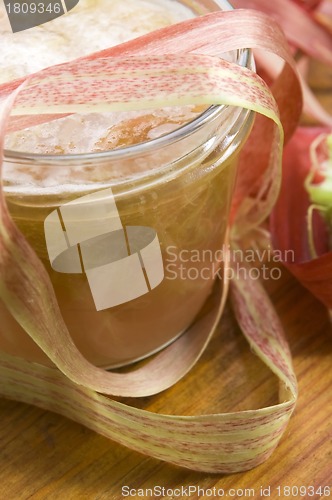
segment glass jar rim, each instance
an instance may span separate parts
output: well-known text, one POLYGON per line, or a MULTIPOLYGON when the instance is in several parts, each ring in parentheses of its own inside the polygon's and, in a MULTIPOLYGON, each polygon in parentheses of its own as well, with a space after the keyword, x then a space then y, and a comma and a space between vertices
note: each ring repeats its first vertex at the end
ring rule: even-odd
MULTIPOLYGON (((122 147, 107 151, 75 154, 43 154, 10 150, 4 149, 4 155, 7 160, 21 160, 47 163, 49 164, 53 163, 82 161, 99 160, 97 161, 124 159, 143 154, 150 153, 154 150, 171 144, 177 141, 185 138, 202 127, 220 113, 227 113, 231 106, 227 105, 212 105, 192 120, 189 121, 172 131, 152 139, 132 145, 122 147)), ((236 63, 244 67, 250 67, 252 60, 250 49, 238 49, 237 54, 236 63)), ((234 10, 228 0, 215 0, 217 5, 224 10, 234 10)))

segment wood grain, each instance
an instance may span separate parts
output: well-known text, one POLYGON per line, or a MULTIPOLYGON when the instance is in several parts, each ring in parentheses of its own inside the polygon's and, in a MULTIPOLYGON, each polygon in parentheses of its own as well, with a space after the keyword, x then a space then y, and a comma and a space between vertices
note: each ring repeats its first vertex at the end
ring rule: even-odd
MULTIPOLYGON (((203 488, 222 488, 234 498, 261 498, 260 487, 271 488, 271 498, 300 498, 300 496, 287 496, 287 490, 278 494, 277 487, 298 486, 332 486, 332 424, 331 420, 332 380, 332 331, 326 310, 284 270, 281 280, 267 282, 267 287, 284 325, 293 355, 300 393, 298 405, 280 445, 266 463, 249 472, 228 476, 205 475, 178 468, 143 456, 122 447, 62 417, 12 401, 0 400, 0 498, 9 500, 74 499, 122 499, 121 488, 126 485, 132 488, 152 488, 159 485, 168 488, 195 486, 203 488)), ((202 359, 187 377, 170 390, 154 397, 125 401, 141 408, 171 414, 192 414, 251 409, 277 403, 277 384, 275 379, 261 362, 251 353, 245 340, 235 323, 231 311, 228 307, 214 338, 202 359)), ((304 498, 320 498, 319 494, 308 495, 304 498)), ((328 105, 332 105, 332 97, 329 93, 328 105)))
MULTIPOLYGON (((1 425, 0 430, 0 497, 10 499, 121 499, 121 487, 127 485, 133 488, 152 488, 157 485, 173 488, 190 485, 198 485, 203 488, 254 488, 258 496, 261 485, 274 489, 278 486, 323 485, 331 484, 332 448, 331 407, 332 385, 331 357, 332 353, 332 334, 327 313, 320 304, 284 271, 281 281, 269 282, 269 290, 283 321, 291 347, 300 390, 299 404, 281 443, 271 458, 263 465, 247 473, 224 477, 200 474, 174 467, 127 450, 59 416, 18 403, 0 400, 1 425)), ((277 386, 275 378, 251 352, 228 309, 213 340, 201 361, 185 379, 165 393, 140 400, 130 400, 131 404, 154 411, 189 414, 248 409, 273 404, 277 401, 277 386)))

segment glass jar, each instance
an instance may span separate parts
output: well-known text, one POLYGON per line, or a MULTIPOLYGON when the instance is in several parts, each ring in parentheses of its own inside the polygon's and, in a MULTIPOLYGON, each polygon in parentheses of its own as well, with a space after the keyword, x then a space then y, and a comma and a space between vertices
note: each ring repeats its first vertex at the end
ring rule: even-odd
MULTIPOLYGON (((121 366, 143 358, 168 345, 189 327, 211 293, 214 281, 222 265, 222 253, 236 173, 238 156, 252 125, 253 113, 239 108, 224 106, 211 106, 192 121, 165 135, 139 144, 99 153, 72 155, 43 155, 5 151, 4 184, 7 204, 14 220, 42 261, 51 279, 62 314, 75 344, 87 359, 97 365, 107 367, 121 366), (61 262, 61 237, 64 251, 72 250, 77 267, 69 256, 61 262), (69 241, 70 227, 79 228, 80 236, 69 241), (108 232, 104 226, 108 216, 110 224, 108 232), (104 206, 112 207, 110 216, 104 206), (86 227, 89 233, 82 237, 86 227), (32 182, 28 172, 33 172, 32 182)), ((41 363, 50 363, 47 358, 9 314, 4 304, 0 302, 0 350, 41 363)), ((201 1, 183 2, 198 14, 229 7, 227 2, 201 1)), ((250 51, 239 51, 233 55, 238 64, 250 66, 250 51)))

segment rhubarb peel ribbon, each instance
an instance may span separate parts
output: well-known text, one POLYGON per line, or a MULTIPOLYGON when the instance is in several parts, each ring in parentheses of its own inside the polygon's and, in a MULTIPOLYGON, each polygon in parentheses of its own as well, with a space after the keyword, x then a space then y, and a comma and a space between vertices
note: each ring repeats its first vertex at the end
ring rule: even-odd
MULTIPOLYGON (((276 314, 265 292, 256 282, 237 279, 231 283, 231 296, 236 316, 254 352, 265 362, 280 381, 280 404, 252 411, 186 417, 155 414, 114 401, 107 396, 145 396, 162 391, 184 376, 201 355, 221 316, 228 290, 228 280, 217 281, 214 291, 198 320, 175 342, 141 367, 129 373, 112 373, 91 365, 75 347, 60 312, 51 282, 41 262, 23 235, 14 224, 6 206, 4 192, 0 186, 0 297, 16 320, 57 366, 50 368, 0 353, 0 394, 58 412, 130 448, 177 465, 200 471, 230 473, 250 469, 268 458, 278 443, 295 406, 297 391, 289 350, 276 314)), ((2 142, 7 125, 19 128, 40 121, 40 116, 47 120, 69 113, 87 111, 137 109, 189 104, 216 104, 239 106, 257 113, 255 125, 242 155, 238 183, 233 205, 231 237, 239 242, 242 236, 258 225, 270 212, 278 193, 281 174, 281 155, 283 140, 282 122, 288 138, 294 129, 301 110, 301 92, 293 62, 280 29, 264 14, 240 10, 212 14, 170 27, 92 56, 44 70, 21 81, 0 87, 0 124, 2 142), (219 58, 221 52, 250 47, 262 48, 276 54, 286 61, 286 65, 272 86, 272 92, 260 77, 252 71, 219 58), (9 113, 20 117, 9 123, 9 113), (289 100, 289 84, 295 99, 289 100)))

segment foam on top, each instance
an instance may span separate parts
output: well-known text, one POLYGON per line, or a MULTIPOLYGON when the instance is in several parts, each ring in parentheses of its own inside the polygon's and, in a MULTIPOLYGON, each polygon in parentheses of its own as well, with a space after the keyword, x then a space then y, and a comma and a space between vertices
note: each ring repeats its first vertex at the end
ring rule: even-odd
POLYGON ((175 0, 80 0, 77 6, 65 15, 40 26, 16 33, 12 33, 3 3, 0 3, 0 35, 1 49, 0 72, 0 83, 35 72, 49 66, 65 62, 76 58, 129 40, 159 28, 193 17, 194 13, 188 8, 175 0))
MULTIPOLYGON (((2 52, 0 64, 0 81, 7 81, 39 70, 51 65, 62 63, 123 42, 159 28, 190 18, 196 14, 176 0, 80 0, 78 6, 64 16, 38 27, 13 34, 2 5, 0 3, 0 41, 2 52)), ((44 154, 74 154, 105 151, 146 141, 168 133, 193 119, 203 112, 203 108, 198 106, 186 106, 144 111, 78 115, 73 115, 6 136, 5 147, 13 151, 44 154)), ((147 160, 134 157, 130 161, 123 159, 115 163, 109 162, 100 169, 91 162, 69 166, 65 163, 53 166, 30 164, 13 161, 4 162, 4 183, 7 194, 35 196, 85 190, 110 183, 142 173, 168 163, 185 154, 181 143, 174 143, 171 152, 164 148, 147 160)), ((226 59, 232 59, 231 54, 225 54, 226 59)))
MULTIPOLYGON (((14 34, 10 30, 3 7, 0 13, 0 38, 3 57, 0 63, 0 82, 13 79, 39 70, 48 66, 68 61, 123 42, 159 28, 193 17, 195 13, 176 0, 80 0, 78 6, 64 16, 38 27, 14 34)), ((187 107, 164 110, 144 111, 135 112, 76 115, 14 133, 6 137, 5 146, 9 150, 42 154, 75 154, 104 151, 145 141, 157 137, 173 130, 196 117, 202 111, 188 105, 187 107)))

